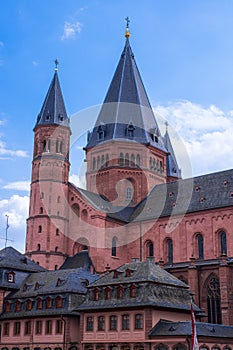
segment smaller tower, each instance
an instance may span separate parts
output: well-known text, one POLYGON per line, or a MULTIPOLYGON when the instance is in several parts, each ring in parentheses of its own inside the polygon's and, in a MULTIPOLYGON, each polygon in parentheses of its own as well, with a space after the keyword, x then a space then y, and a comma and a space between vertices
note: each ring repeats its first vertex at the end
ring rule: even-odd
POLYGON ((55 72, 47 94, 37 120, 34 130, 34 149, 32 165, 32 170, 29 217, 27 221, 26 250, 26 254, 47 269, 56 269, 64 262, 67 243, 67 226, 68 228, 67 213, 68 181, 70 164, 69 159, 70 130, 68 118, 63 98, 58 76, 58 62, 56 59, 55 64, 55 72))

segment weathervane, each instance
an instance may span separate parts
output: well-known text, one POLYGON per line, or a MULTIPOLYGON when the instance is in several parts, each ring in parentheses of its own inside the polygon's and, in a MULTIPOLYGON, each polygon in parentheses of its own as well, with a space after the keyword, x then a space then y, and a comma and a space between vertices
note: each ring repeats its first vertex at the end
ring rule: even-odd
POLYGON ((126 28, 130 28, 129 27, 130 20, 128 16, 125 18, 126 24, 126 28))
POLYGON ((125 37, 128 38, 130 37, 129 26, 130 20, 128 16, 125 18, 126 24, 126 26, 125 37))
POLYGON ((58 67, 59 63, 58 59, 55 59, 54 64, 55 62, 55 71, 58 71, 58 67))

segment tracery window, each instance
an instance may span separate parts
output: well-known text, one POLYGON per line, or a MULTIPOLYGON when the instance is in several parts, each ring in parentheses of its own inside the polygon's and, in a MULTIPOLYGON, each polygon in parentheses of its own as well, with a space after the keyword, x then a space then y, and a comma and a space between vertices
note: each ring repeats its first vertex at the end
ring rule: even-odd
POLYGON ((208 322, 211 323, 220 324, 222 323, 221 310, 221 309, 220 286, 218 277, 214 275, 211 275, 207 281, 206 285, 207 293, 207 304, 208 322))

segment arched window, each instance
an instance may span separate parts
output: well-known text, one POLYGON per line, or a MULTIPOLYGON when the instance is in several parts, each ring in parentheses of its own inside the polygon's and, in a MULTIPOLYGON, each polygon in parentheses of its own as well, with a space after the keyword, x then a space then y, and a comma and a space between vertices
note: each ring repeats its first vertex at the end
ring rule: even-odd
POLYGON ((124 290, 122 286, 119 286, 117 289, 117 299, 122 299, 124 295, 124 290))
POLYGON ((150 157, 149 162, 149 169, 152 169, 153 167, 153 162, 152 157, 150 157))
POLYGON ((43 152, 46 152, 46 140, 43 140, 43 152))
POLYGON ((28 299, 26 303, 26 310, 28 311, 32 310, 32 300, 30 299, 28 299))
POLYGON ((97 136, 99 141, 104 140, 104 127, 101 125, 100 124, 97 130, 97 135, 99 136, 97 136))
POLYGON ((96 159, 94 156, 92 163, 92 169, 95 170, 96 166, 96 159))
POLYGON ((56 236, 59 236, 59 230, 60 229, 56 228, 56 236))
POLYGON ((52 141, 48 140, 48 147, 47 151, 50 152, 51 148, 51 142, 52 141))
POLYGON ((42 226, 40 224, 38 227, 38 233, 41 233, 42 231, 42 226))
POLYGON ((40 207, 39 212, 41 214, 43 214, 43 207, 40 207))
POLYGON ((135 285, 131 285, 130 288, 130 297, 132 298, 136 298, 137 294, 137 287, 135 285))
POLYGON ((98 156, 97 159, 97 171, 100 167, 100 156, 98 156))
POLYGON ((51 297, 47 297, 46 300, 46 309, 48 309, 52 308, 52 301, 51 297))
POLYGON ((105 165, 107 168, 109 165, 109 156, 110 155, 106 154, 106 158, 105 165))
POLYGON ((119 161, 119 165, 122 166, 124 165, 124 157, 123 153, 120 153, 119 161))
POLYGON ((21 311, 21 303, 18 299, 16 302, 15 311, 17 312, 21 311))
POLYGON ((101 157, 101 166, 104 166, 105 160, 105 156, 103 154, 101 157))
POLYGON ((75 204, 72 205, 72 209, 74 212, 79 218, 80 214, 80 209, 79 205, 75 203, 75 204))
POLYGON ((131 123, 133 122, 130 122, 127 127, 126 130, 126 136, 130 138, 132 138, 134 136, 134 132, 135 128, 133 124, 131 123))
POLYGON ((155 350, 168 350, 168 346, 162 343, 161 343, 155 347, 155 350))
POLYGON ((125 166, 129 166, 129 155, 127 152, 125 155, 125 166))
POLYGON ((160 170, 159 168, 160 173, 163 173, 163 164, 161 160, 159 164, 160 164, 160 170))
POLYGON ((222 323, 221 310, 220 290, 220 286, 218 277, 216 275, 212 274, 211 274, 207 280, 205 284, 206 291, 207 297, 207 305, 208 321, 209 323, 220 324, 222 323))
POLYGON ((135 167, 135 155, 133 154, 131 154, 131 158, 130 165, 133 167, 135 167))
POLYGON ((127 314, 123 315, 122 316, 122 330, 129 330, 130 328, 130 316, 127 314))
POLYGON ((112 289, 108 287, 106 287, 105 290, 105 300, 107 300, 111 299, 112 295, 112 289))
POLYGON ((118 238, 114 237, 112 239, 112 256, 116 256, 117 254, 117 239, 118 238))
POLYGON ((86 221, 88 217, 88 214, 86 209, 83 209, 81 213, 81 216, 82 220, 86 221))
POLYGON ((197 240, 197 246, 198 258, 200 259, 204 259, 204 245, 203 238, 202 234, 197 234, 196 238, 197 240))
POLYGON ((37 301, 37 309, 42 309, 43 307, 43 300, 40 298, 38 298, 37 301))
POLYGON ((176 344, 173 348, 173 350, 186 350, 187 349, 185 345, 180 343, 176 344))
POLYGON ((94 301, 98 301, 99 299, 100 294, 100 290, 97 288, 95 288, 93 292, 93 299, 94 301))
POLYGON ((55 250, 55 252, 58 252, 58 247, 56 245, 55 250))
POLYGON ((225 231, 221 231, 219 234, 220 242, 220 253, 223 255, 227 255, 227 244, 226 233, 225 231))
POLYGON ((173 263, 173 243, 172 239, 168 239, 167 242, 167 259, 168 263, 173 263))
POLYGON ((61 140, 60 145, 60 152, 62 155, 63 151, 63 142, 61 140))
POLYGON ((141 162, 140 155, 138 154, 137 153, 136 160, 136 164, 139 168, 141 164, 141 162))
POLYGON ((154 257, 154 247, 153 242, 149 241, 148 241, 146 245, 147 251, 147 257, 154 257))
POLYGON ((131 200, 132 198, 132 188, 131 187, 127 187, 126 190, 126 200, 131 200))
POLYGON ((40 251, 41 249, 41 248, 40 244, 37 244, 37 251, 40 251))
POLYGON ((59 141, 57 139, 56 144, 56 153, 59 153, 59 141))

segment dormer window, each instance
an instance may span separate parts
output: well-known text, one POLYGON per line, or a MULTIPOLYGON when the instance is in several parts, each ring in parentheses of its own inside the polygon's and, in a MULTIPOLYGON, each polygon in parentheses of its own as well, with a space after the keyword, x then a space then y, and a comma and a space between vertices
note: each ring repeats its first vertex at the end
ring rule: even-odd
POLYGON ((125 277, 130 277, 131 275, 131 270, 130 269, 126 269, 125 273, 125 277))
POLYGON ((94 301, 98 301, 99 299, 99 292, 100 292, 98 288, 96 288, 94 289, 94 293, 93 297, 94 301))
POLYGON ((13 272, 8 272, 7 275, 7 281, 10 283, 14 283, 15 281, 15 273, 13 272))
POLYGON ((15 311, 18 312, 21 310, 21 303, 18 299, 16 302, 15 311))
POLYGON ((137 287, 135 285, 131 285, 133 286, 130 286, 130 297, 132 298, 136 298, 137 294, 137 287))
POLYGON ((26 291, 28 288, 28 286, 26 282, 23 287, 23 291, 26 291))
POLYGON ((10 303, 11 302, 7 301, 5 303, 5 310, 6 312, 10 312, 10 303))
POLYGON ((37 290, 41 287, 40 286, 38 282, 36 282, 35 287, 34 289, 37 290))
POLYGON ((57 280, 56 286, 60 286, 62 283, 62 281, 59 277, 57 280))
POLYGON ((124 290, 122 286, 119 286, 117 289, 117 299, 122 299, 124 295, 124 290))
POLYGON ((46 300, 46 309, 48 309, 52 308, 52 300, 49 296, 46 300))
POLYGON ((114 279, 118 278, 118 272, 119 271, 115 270, 113 272, 113 277, 114 279))
POLYGON ((111 294, 112 291, 111 288, 107 287, 105 289, 105 300, 107 300, 111 299, 112 292, 111 294))
POLYGON ((127 127, 126 130, 126 136, 130 138, 133 138, 134 136, 134 132, 135 128, 132 122, 130 122, 127 127))
POLYGON ((99 141, 105 140, 104 139, 104 135, 105 137, 104 133, 104 129, 103 125, 100 125, 97 130, 98 140, 99 141))
POLYGON ((26 310, 28 311, 32 310, 32 300, 30 299, 28 299, 26 303, 26 310))
POLYGON ((152 141, 158 143, 158 129, 157 128, 153 128, 152 130, 151 128, 151 137, 152 141))

